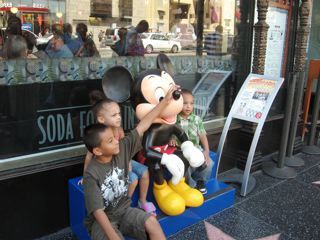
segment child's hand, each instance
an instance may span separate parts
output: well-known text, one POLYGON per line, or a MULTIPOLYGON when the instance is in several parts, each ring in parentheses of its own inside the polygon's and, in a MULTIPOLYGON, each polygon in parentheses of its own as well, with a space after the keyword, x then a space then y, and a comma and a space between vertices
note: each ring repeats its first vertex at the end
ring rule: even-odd
POLYGON ((171 139, 170 138, 169 143, 168 145, 172 147, 176 147, 177 145, 177 141, 175 139, 171 139))
POLYGON ((205 162, 206 166, 208 166, 210 162, 210 160, 209 151, 203 151, 204 156, 205 158, 205 162))
POLYGON ((132 172, 132 165, 130 160, 129 165, 129 172, 132 172))

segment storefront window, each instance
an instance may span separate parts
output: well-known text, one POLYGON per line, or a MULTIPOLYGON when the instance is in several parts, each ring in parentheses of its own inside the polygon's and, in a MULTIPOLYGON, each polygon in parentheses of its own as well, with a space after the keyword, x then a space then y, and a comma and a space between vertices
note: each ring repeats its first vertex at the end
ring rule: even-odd
POLYGON ((114 43, 120 39, 116 29, 123 27, 129 30, 137 25, 140 20, 146 20, 149 24, 149 32, 162 34, 168 38, 157 41, 143 39, 143 45, 147 54, 156 54, 159 52, 166 52, 170 55, 195 55, 197 47, 202 49, 203 55, 231 55, 233 43, 237 32, 236 27, 236 23, 240 21, 239 0, 204 0, 203 9, 203 41, 199 43, 200 39, 198 32, 199 25, 197 20, 199 17, 199 2, 191 0, 177 1, 178 0, 155 1, 129 0, 109 1, 93 0, 68 1, 62 0, 13 0, 2 4, 0 10, 3 14, 0 17, 2 18, 3 28, 6 28, 8 18, 11 13, 11 8, 16 7, 18 12, 14 13, 21 19, 24 29, 30 30, 37 35, 46 27, 56 24, 62 25, 68 23, 72 25, 73 29, 73 37, 76 37, 76 25, 80 22, 87 25, 89 33, 100 53, 100 57, 111 57, 115 52, 110 48, 114 43), (212 41, 214 34, 221 35, 220 41, 212 41))
MULTIPOLYGON (((33 154, 42 154, 68 150, 76 155, 84 154, 82 142, 83 129, 94 121, 91 110, 95 95, 103 94, 101 88, 101 80, 105 71, 115 65, 124 65, 135 75, 141 71, 157 67, 156 58, 159 52, 165 52, 173 63, 176 82, 184 88, 191 90, 204 78, 209 71, 213 71, 201 86, 201 90, 212 89, 216 91, 215 96, 210 95, 203 97, 200 92, 200 99, 197 103, 197 111, 206 122, 215 119, 223 119, 227 116, 235 91, 235 72, 240 72, 242 68, 237 62, 241 57, 248 41, 239 40, 240 33, 247 39, 248 18, 240 16, 240 1, 226 0, 204 1, 203 11, 199 11, 199 1, 187 0, 142 1, 136 0, 103 1, 97 0, 66 0, 30 1, 21 0, 12 2, 12 6, 21 2, 25 7, 18 6, 16 17, 20 18, 23 30, 34 34, 35 46, 28 49, 28 59, 8 59, 2 47, 2 60, 0 64, 0 138, 5 140, 0 142, 0 162, 33 154), (129 55, 130 48, 126 46, 122 57, 116 57, 115 44, 120 40, 121 30, 131 31, 142 20, 146 20, 149 26, 146 33, 140 35, 143 47, 139 51, 131 50, 141 56, 129 55), (77 26, 87 26, 86 37, 83 38, 79 48, 78 44, 81 34, 76 32, 77 26), (203 42, 199 41, 199 12, 203 12, 203 42), (68 39, 60 35, 62 30, 72 29, 72 33, 68 39), (73 151, 73 147, 82 146, 82 151, 73 151), (202 55, 196 55, 196 48, 202 50, 202 55), (68 45, 68 40, 72 40, 72 44, 68 45), (223 84, 219 85, 223 78, 223 84)), ((134 114, 130 104, 122 104, 123 126, 127 131, 134 126, 134 114)), ((3 7, 1 17, 5 28, 12 13, 9 7, 3 7)), ((248 9, 242 9, 248 16, 248 9)), ((32 158, 28 164, 34 164, 32 158)), ((50 161, 46 158, 42 161, 50 161)))

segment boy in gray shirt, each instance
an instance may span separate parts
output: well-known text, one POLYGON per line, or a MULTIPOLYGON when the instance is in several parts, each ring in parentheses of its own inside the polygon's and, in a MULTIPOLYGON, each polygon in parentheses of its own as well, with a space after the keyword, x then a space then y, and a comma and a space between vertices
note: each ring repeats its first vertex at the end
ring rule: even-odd
POLYGON ((128 196, 128 178, 129 162, 132 158, 141 148, 141 142, 143 133, 149 128, 153 121, 172 100, 172 93, 178 88, 174 85, 168 92, 164 99, 148 114, 141 120, 135 129, 130 132, 127 136, 119 141, 114 136, 112 130, 103 124, 94 124, 89 126, 85 129, 84 142, 89 151, 93 153, 95 157, 90 163, 84 175, 83 182, 86 207, 89 215, 86 221, 86 225, 93 240, 98 239, 124 239, 122 234, 139 239, 147 239, 147 233, 150 239, 166 239, 162 230, 156 218, 140 209, 130 207, 131 200, 128 196))

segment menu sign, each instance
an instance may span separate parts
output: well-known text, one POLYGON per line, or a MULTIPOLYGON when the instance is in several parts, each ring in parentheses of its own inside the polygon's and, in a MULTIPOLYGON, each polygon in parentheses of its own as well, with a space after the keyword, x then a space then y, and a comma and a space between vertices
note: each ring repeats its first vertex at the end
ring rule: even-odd
POLYGON ((242 93, 238 97, 235 107, 234 113, 234 117, 242 119, 249 120, 249 119, 254 122, 258 121, 261 118, 268 100, 270 96, 274 90, 277 84, 277 80, 267 79, 259 77, 252 76, 248 79, 247 83, 243 89, 242 93))

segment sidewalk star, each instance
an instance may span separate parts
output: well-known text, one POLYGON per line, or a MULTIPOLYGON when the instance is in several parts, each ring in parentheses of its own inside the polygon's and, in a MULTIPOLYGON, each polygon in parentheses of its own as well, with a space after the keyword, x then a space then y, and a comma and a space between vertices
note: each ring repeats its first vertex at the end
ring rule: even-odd
MULTIPOLYGON (((205 226, 208 239, 209 240, 234 240, 236 239, 232 237, 213 225, 205 221, 205 226)), ((255 240, 279 240, 280 238, 280 233, 276 234, 260 238, 259 238, 255 240)))
POLYGON ((314 181, 316 182, 312 182, 312 184, 320 186, 320 181, 314 181))

